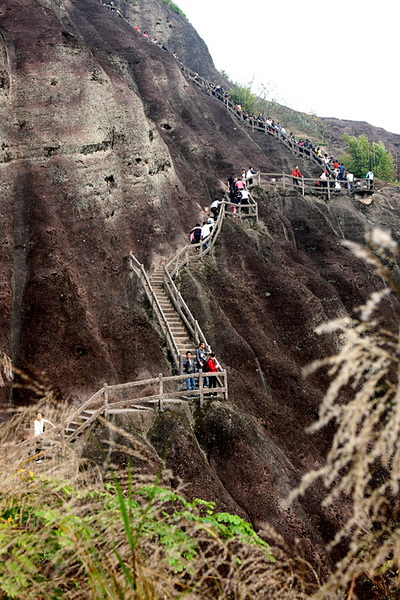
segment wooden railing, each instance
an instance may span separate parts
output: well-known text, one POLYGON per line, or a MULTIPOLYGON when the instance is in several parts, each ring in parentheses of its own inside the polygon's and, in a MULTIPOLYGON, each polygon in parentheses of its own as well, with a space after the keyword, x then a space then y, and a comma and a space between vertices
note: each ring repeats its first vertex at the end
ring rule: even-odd
POLYGON ((197 320, 193 316, 191 312, 178 289, 177 288, 168 270, 164 266, 164 288, 174 307, 191 336, 194 341, 196 346, 198 346, 200 342, 204 342, 206 351, 210 352, 211 348, 207 341, 205 336, 200 327, 197 320))
MULTIPOLYGON (((166 377, 161 374, 155 378, 115 385, 109 385, 105 384, 83 404, 77 409, 69 414, 62 426, 45 432, 38 437, 30 437, 17 445, 24 448, 24 453, 31 448, 35 447, 37 443, 54 442, 54 446, 62 447, 65 442, 72 442, 81 434, 88 429, 93 422, 101 415, 108 419, 110 411, 118 409, 128 409, 137 410, 137 406, 143 405, 144 408, 152 407, 159 410, 163 410, 170 400, 182 400, 181 396, 192 396, 199 399, 200 407, 212 391, 228 400, 228 394, 227 372, 223 370, 213 374, 200 372, 187 375, 184 374, 166 377), (67 430, 71 423, 76 421, 84 411, 91 412, 90 417, 83 421, 81 425, 68 434, 67 430), (204 387, 205 379, 212 376, 216 377, 218 387, 214 388, 204 387), (185 379, 194 378, 196 385, 196 390, 186 391, 185 379)), ((36 457, 32 455, 29 460, 36 457)))
MULTIPOLYGON (((222 202, 220 206, 220 210, 210 235, 204 240, 195 244, 186 244, 163 268, 164 288, 174 307, 192 338, 197 347, 201 341, 205 343, 206 350, 210 352, 211 348, 198 322, 194 317, 176 286, 174 279, 179 273, 181 269, 201 260, 206 255, 211 252, 222 229, 224 216, 236 216, 242 219, 250 218, 258 220, 258 206, 250 192, 247 205, 222 202)), ((130 251, 128 258, 131 271, 134 271, 139 278, 144 288, 152 309, 153 315, 155 314, 174 361, 174 365, 178 372, 182 372, 182 359, 167 319, 165 316, 143 266, 130 251)))
POLYGON ((90 417, 69 435, 65 434, 66 440, 70 442, 83 432, 101 415, 108 417, 110 411, 117 409, 128 409, 135 405, 152 403, 159 410, 164 410, 167 400, 178 399, 183 395, 192 394, 199 399, 201 406, 211 390, 223 395, 223 399, 228 399, 227 371, 220 371, 215 375, 220 386, 213 389, 204 387, 204 379, 210 377, 210 373, 201 372, 185 375, 184 374, 166 377, 161 374, 156 378, 110 386, 106 384, 73 413, 69 417, 65 425, 64 431, 84 410, 93 411, 90 417), (196 383, 196 390, 186 392, 185 380, 189 378, 194 378, 196 383), (181 384, 182 390, 178 389, 181 384))
POLYGON ((179 63, 181 69, 187 78, 194 83, 210 96, 213 96, 219 100, 225 105, 226 109, 245 125, 255 131, 270 135, 277 139, 296 155, 301 156, 324 168, 329 172, 332 171, 329 165, 325 165, 322 157, 317 155, 312 149, 301 146, 289 136, 281 132, 268 124, 265 120, 261 121, 255 117, 250 116, 244 111, 238 109, 231 99, 221 92, 215 86, 181 63, 179 63))
POLYGON ((353 183, 345 180, 338 180, 330 179, 323 181, 318 178, 307 178, 303 177, 295 178, 294 176, 283 173, 258 173, 256 176, 259 185, 263 184, 281 186, 284 188, 295 189, 301 192, 303 196, 307 193, 313 192, 326 197, 329 199, 341 194, 347 194, 371 192, 373 189, 367 179, 354 179, 353 183), (336 180, 340 183, 340 188, 335 187, 336 180))
POLYGON ((136 273, 142 284, 152 309, 153 319, 155 315, 167 344, 167 346, 172 356, 176 368, 179 373, 181 368, 178 347, 174 338, 169 324, 160 305, 143 265, 138 261, 134 255, 130 251, 128 258, 130 270, 136 273))
POLYGON ((205 345, 207 351, 210 352, 211 348, 207 341, 205 336, 196 320, 181 295, 175 284, 174 279, 182 268, 188 266, 192 263, 200 261, 205 255, 211 252, 222 229, 224 216, 237 216, 243 218, 258 218, 258 205, 249 192, 249 204, 245 205, 238 205, 228 202, 222 202, 220 206, 220 210, 212 231, 209 237, 196 244, 188 244, 181 249, 167 264, 164 268, 164 288, 172 303, 195 342, 196 346, 202 341, 205 345), (232 213, 232 208, 236 211, 232 213))

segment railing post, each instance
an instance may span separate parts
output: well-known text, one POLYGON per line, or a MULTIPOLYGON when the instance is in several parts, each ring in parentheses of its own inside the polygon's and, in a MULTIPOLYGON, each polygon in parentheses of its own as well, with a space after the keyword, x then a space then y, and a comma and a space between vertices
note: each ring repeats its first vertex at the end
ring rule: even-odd
POLYGON ((328 178, 327 185, 327 197, 329 201, 330 199, 330 181, 328 178))
POLYGON ((304 197, 305 193, 305 186, 304 177, 301 178, 302 186, 302 194, 304 197))
POLYGON ((283 180, 283 188, 287 187, 286 186, 285 178, 285 174, 283 172, 282 176, 283 180))
POLYGON ((159 375, 159 410, 163 410, 164 406, 164 396, 163 398, 164 391, 163 376, 161 372, 159 375))
POLYGON ((224 393, 225 400, 228 401, 228 387, 227 374, 225 370, 224 375, 224 387, 226 391, 224 393))
POLYGON ((65 432, 66 426, 67 425, 63 424, 60 431, 61 439, 61 453, 62 459, 65 459, 66 455, 66 430, 65 432))
POLYGON ((199 371, 199 377, 198 381, 199 389, 199 397, 200 407, 202 407, 204 403, 204 376, 202 371, 199 371))
POLYGON ((107 420, 109 413, 109 397, 108 384, 106 383, 103 384, 104 392, 104 416, 107 420))

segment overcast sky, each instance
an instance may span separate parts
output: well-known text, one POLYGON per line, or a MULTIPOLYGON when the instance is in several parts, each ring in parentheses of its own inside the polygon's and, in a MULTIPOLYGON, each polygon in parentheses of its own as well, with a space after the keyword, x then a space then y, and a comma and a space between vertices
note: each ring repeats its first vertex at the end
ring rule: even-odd
POLYGON ((272 2, 265 0, 175 0, 207 45, 217 68, 225 70, 232 80, 244 84, 254 80, 253 91, 261 83, 271 87, 271 97, 295 110, 314 113, 319 116, 364 121, 400 135, 400 75, 399 54, 400 4, 398 0, 335 0, 329 3, 318 0, 276 0, 272 2))

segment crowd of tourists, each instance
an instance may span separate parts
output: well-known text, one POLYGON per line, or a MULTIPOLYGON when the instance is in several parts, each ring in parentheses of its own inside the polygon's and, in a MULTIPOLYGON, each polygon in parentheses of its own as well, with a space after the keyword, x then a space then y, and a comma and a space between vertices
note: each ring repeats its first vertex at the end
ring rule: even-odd
MULTIPOLYGON (((313 185, 318 188, 328 189, 333 189, 335 194, 340 194, 342 189, 343 188, 348 190, 348 194, 350 195, 355 191, 356 187, 360 185, 359 181, 355 182, 354 178, 354 174, 347 170, 343 163, 333 159, 326 154, 324 156, 324 160, 326 167, 313 185)), ((302 187, 302 181, 303 176, 297 164, 291 172, 293 185, 297 187, 302 187)), ((365 177, 368 181, 368 188, 372 191, 374 184, 374 174, 371 170, 367 172, 365 177)))
POLYGON ((232 174, 228 177, 226 189, 221 191, 221 196, 213 200, 209 207, 205 209, 207 217, 202 224, 198 223, 192 228, 188 235, 190 244, 198 244, 204 241, 204 246, 208 248, 210 236, 216 221, 218 218, 221 207, 224 203, 230 207, 230 211, 235 215, 240 211, 243 214, 249 214, 250 193, 248 189, 253 183, 254 177, 257 173, 251 165, 247 170, 243 169, 240 176, 236 176, 232 174))
POLYGON ((114 2, 111 0, 108 2, 101 0, 99 0, 101 4, 113 12, 117 14, 119 15, 117 16, 123 17, 123 16, 120 10, 117 6, 115 6, 114 2))
MULTIPOLYGON (((186 356, 183 362, 183 373, 186 375, 192 375, 192 377, 188 377, 185 379, 186 385, 186 391, 196 391, 196 379, 194 376, 195 373, 203 372, 208 374, 203 379, 203 387, 213 390, 217 387, 217 373, 222 370, 220 365, 213 352, 208 353, 206 352, 204 342, 200 342, 196 352, 195 357, 193 357, 192 352, 188 351, 186 352, 186 356)), ((217 392, 211 391, 211 397, 215 396, 217 392)))
MULTIPOLYGON (((247 122, 256 130, 270 133, 288 145, 295 153, 312 159, 323 167, 323 171, 316 183, 316 187, 333 187, 339 193, 344 182, 350 194, 354 188, 354 178, 353 174, 345 170, 343 164, 339 163, 326 153, 323 153, 319 145, 312 143, 310 139, 297 138, 292 132, 288 134, 284 126, 270 117, 265 118, 263 113, 256 114, 243 109, 240 103, 234 103, 230 94, 221 85, 212 83, 205 80, 193 71, 193 79, 201 86, 205 85, 211 94, 235 110, 238 117, 247 122)), ((229 194, 231 203, 235 205, 248 205, 248 198, 246 189, 233 191, 230 185, 229 194)), ((146 40, 158 46, 164 50, 168 51, 164 44, 150 35, 146 30, 142 31, 139 26, 135 26, 136 33, 146 40)), ((113 0, 99 0, 101 4, 122 17, 120 9, 116 7, 113 0)), ((369 181, 370 190, 373 188, 373 173, 369 172, 366 176, 369 181)), ((212 212, 215 218, 218 213, 218 200, 212 206, 212 212)), ((183 70, 185 69, 176 52, 172 54, 183 70)), ((299 186, 299 177, 294 175, 292 170, 293 181, 299 186)), ((248 180, 248 173, 242 177, 243 181, 248 180)), ((231 211, 236 212, 237 208, 233 207, 231 211)), ((195 227, 201 227, 198 223, 195 227)))

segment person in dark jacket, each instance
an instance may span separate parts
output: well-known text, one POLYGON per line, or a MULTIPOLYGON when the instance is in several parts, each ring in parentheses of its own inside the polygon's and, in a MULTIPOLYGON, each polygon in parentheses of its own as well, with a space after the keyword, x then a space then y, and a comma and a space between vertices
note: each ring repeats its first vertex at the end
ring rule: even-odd
POLYGON ((200 242, 202 238, 202 229, 201 224, 197 223, 190 232, 189 236, 189 240, 191 244, 201 243, 200 242))
MULTIPOLYGON (((186 357, 183 362, 183 371, 185 375, 195 374, 195 364, 190 351, 186 351, 186 357)), ((196 388, 195 381, 195 377, 188 377, 185 379, 186 387, 186 391, 195 390, 196 388)))

